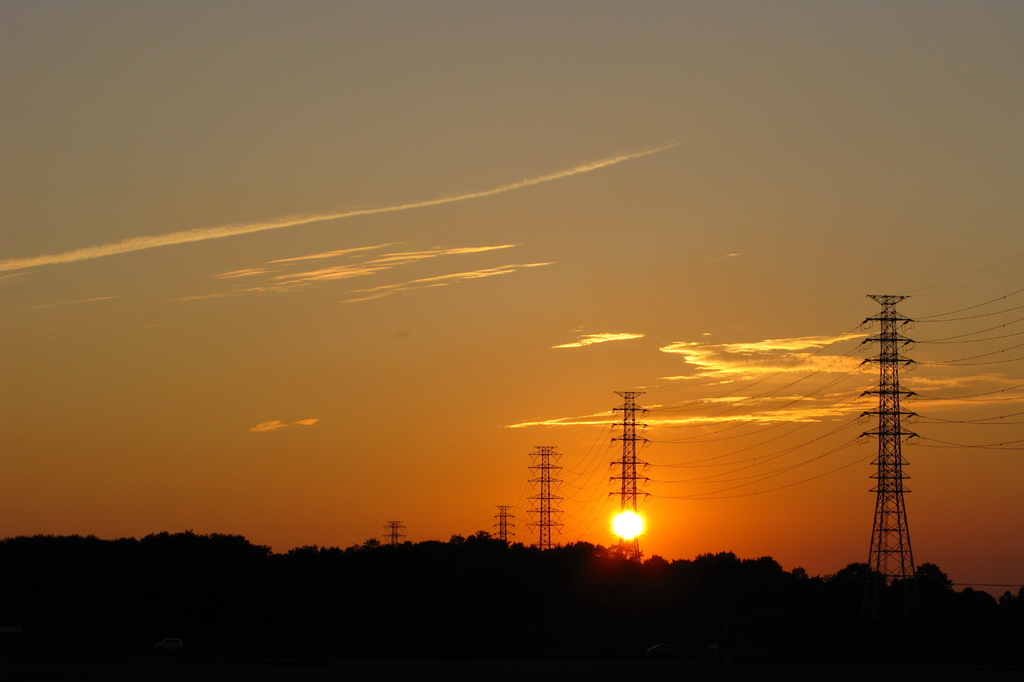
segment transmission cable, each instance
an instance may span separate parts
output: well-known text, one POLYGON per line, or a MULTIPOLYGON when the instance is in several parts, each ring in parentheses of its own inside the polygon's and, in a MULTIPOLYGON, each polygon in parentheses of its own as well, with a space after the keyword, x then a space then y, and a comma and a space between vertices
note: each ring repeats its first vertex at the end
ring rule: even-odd
MULTIPOLYGON (((957 341, 953 340, 915 340, 915 343, 923 343, 927 344, 932 343, 938 344, 939 343, 969 343, 989 341, 1013 337, 1023 335, 1024 331, 992 337, 987 337, 979 339, 970 339, 957 341)), ((972 332, 972 333, 946 338, 952 339, 962 338, 964 336, 968 336, 981 332, 972 332)))
MULTIPOLYGON (((718 493, 724 492, 748 486, 781 474, 781 472, 756 481, 745 483, 715 491, 684 496, 657 495, 657 497, 676 499, 723 499, 733 497, 740 497, 759 494, 789 487, 809 481, 873 458, 875 453, 868 457, 838 468, 834 470, 792 483, 763 491, 718 497, 718 493)), ((846 443, 801 464, 806 464, 836 453, 856 444, 856 439, 846 443)))
MULTIPOLYGON (((916 317, 914 321, 921 321, 928 320, 974 309, 1008 298, 1024 291, 1024 287, 1005 295, 977 304, 963 308, 933 315, 916 317)), ((951 320, 942 320, 946 322, 951 320)))
MULTIPOLYGON (((936 362, 920 363, 926 365, 951 365, 951 363, 955 363, 999 354, 1011 350, 1022 347, 1024 347, 1024 342, 1016 345, 999 350, 967 357, 936 362)), ((978 363, 981 364, 989 364, 987 363, 978 363)))
MULTIPOLYGON (((971 420, 953 420, 935 417, 931 417, 926 415, 917 415, 919 418, 929 420, 933 422, 965 424, 990 425, 1002 425, 992 420, 1002 419, 1009 417, 1024 415, 1024 411, 994 417, 990 417, 971 420)), ((1003 423, 1009 424, 1024 423, 1024 421, 1011 421, 1003 423)))
MULTIPOLYGON (((788 488, 811 481, 868 461, 877 456, 873 454, 870 456, 856 460, 832 470, 791 483, 760 491, 730 495, 720 496, 709 493, 714 497, 709 497, 707 493, 691 496, 658 496, 673 499, 711 500, 726 499, 753 496, 788 488)), ((846 447, 853 444, 849 443, 846 447)))
MULTIPOLYGON (((702 468, 712 466, 729 466, 751 462, 756 462, 733 470, 690 479, 670 481, 655 479, 649 479, 653 482, 674 483, 688 482, 708 479, 731 474, 757 466, 757 462, 771 461, 835 434, 855 424, 857 420, 852 420, 822 435, 794 446, 787 447, 779 451, 742 460, 726 462, 719 464, 698 466, 694 464, 660 465, 669 468, 702 468)), ((706 461, 739 454, 742 450, 731 453, 701 461, 706 461)), ((762 444, 759 443, 744 449, 749 450, 762 444)))
POLYGON ((940 320, 913 320, 913 322, 935 323, 939 323, 977 319, 1001 314, 1018 310, 1024 309, 1024 305, 1017 306, 987 313, 956 318, 951 318, 940 320))
MULTIPOLYGON (((909 294, 915 294, 918 292, 956 282, 988 270, 1014 259, 1024 254, 1024 252, 1019 252, 1009 257, 990 265, 958 277, 935 284, 923 287, 907 292, 909 294)), ((992 280, 985 280, 968 286, 973 286, 984 283, 992 280)), ((1007 274, 1011 274, 1018 270, 1014 270, 1009 273, 1005 273, 999 277, 1005 276, 1007 274)), ((926 294, 930 296, 935 294, 926 294)), ((942 292, 934 292, 937 293, 944 293, 942 292)))
MULTIPOLYGON (((938 339, 926 340, 916 340, 917 343, 935 343, 950 342, 950 340, 958 339, 963 337, 994 330, 1008 326, 1024 320, 1024 316, 1006 323, 988 328, 954 336, 942 337, 938 339)), ((1001 337, 991 337, 988 339, 981 339, 984 340, 990 340, 994 338, 1003 338, 1001 337)))
POLYGON ((963 444, 949 442, 921 436, 920 439, 941 444, 939 445, 917 445, 917 447, 952 448, 992 449, 993 450, 1024 450, 1024 447, 1006 447, 1004 446, 1013 445, 1019 443, 1024 443, 1024 439, 1009 441, 1002 443, 997 443, 981 445, 963 444))
MULTIPOLYGON (((931 400, 962 400, 1001 393, 1024 387, 1024 383, 997 390, 961 396, 952 396, 948 397, 932 396, 916 392, 914 397, 931 400)), ((1009 398, 1001 399, 992 399, 995 400, 1017 400, 1017 396, 1009 398)))

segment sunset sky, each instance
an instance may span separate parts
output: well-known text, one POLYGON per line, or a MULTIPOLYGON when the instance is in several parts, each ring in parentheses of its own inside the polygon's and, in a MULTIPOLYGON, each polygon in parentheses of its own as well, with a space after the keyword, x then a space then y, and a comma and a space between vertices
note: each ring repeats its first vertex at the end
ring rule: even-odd
POLYGON ((0 3, 0 536, 78 533, 110 538, 169 531, 237 533, 282 552, 300 545, 345 546, 382 535, 385 521, 401 520, 413 542, 491 529, 498 505, 515 505, 517 540, 529 543, 527 468, 534 445, 553 445, 562 455, 563 541, 610 542, 614 391, 644 391, 649 493, 643 551, 673 559, 729 550, 821 574, 867 558, 873 509, 870 424, 854 421, 872 402, 857 397, 875 381, 858 323, 880 310, 867 294, 910 294, 898 309, 919 322, 907 335, 922 342, 906 353, 921 363, 906 376, 921 442, 906 446, 909 517, 916 563, 935 562, 960 583, 1020 583, 1024 571, 1024 326, 1024 2, 89 2, 32 0, 0 3))

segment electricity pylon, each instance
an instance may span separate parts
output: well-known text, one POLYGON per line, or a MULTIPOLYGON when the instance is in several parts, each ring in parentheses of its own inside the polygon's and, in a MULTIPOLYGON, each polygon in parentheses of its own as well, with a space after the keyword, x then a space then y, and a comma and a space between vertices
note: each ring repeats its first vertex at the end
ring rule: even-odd
POLYGON ((556 463, 560 455, 552 446, 535 446, 535 452, 530 454, 534 462, 529 468, 536 477, 528 481, 539 485, 539 493, 528 498, 537 502, 537 506, 528 511, 538 520, 527 524, 538 528, 538 540, 537 545, 541 550, 553 548, 552 532, 564 525, 558 519, 561 513, 553 504, 563 498, 553 493, 553 484, 561 483, 561 479, 555 478, 554 473, 563 468, 556 463))
POLYGON ((877 321, 880 325, 879 333, 866 339, 863 343, 878 342, 878 354, 863 361, 879 364, 879 388, 866 391, 863 395, 878 395, 878 409, 864 412, 862 416, 877 417, 877 427, 861 435, 878 438, 877 472, 873 477, 878 481, 871 491, 877 493, 868 566, 881 577, 869 575, 863 606, 863 616, 874 619, 884 617, 894 610, 902 610, 905 615, 917 610, 916 590, 905 582, 898 603, 884 598, 887 586, 896 581, 908 581, 914 577, 915 569, 904 499, 906 477, 903 473, 904 460, 901 449, 902 442, 917 435, 904 429, 903 421, 915 414, 901 407, 901 399, 916 395, 900 388, 899 370, 915 363, 900 352, 914 342, 899 332, 913 321, 895 310, 896 304, 908 297, 889 295, 870 295, 883 308, 879 314, 864 321, 865 326, 877 321))
MULTIPOLYGON (((636 515, 640 497, 650 495, 639 488, 649 479, 640 472, 649 465, 637 458, 638 443, 644 444, 648 440, 637 435, 637 427, 644 428, 648 425, 637 422, 637 413, 646 414, 647 410, 636 405, 635 399, 645 393, 637 391, 615 392, 624 399, 624 404, 613 409, 613 413, 622 411, 622 422, 613 423, 613 427, 622 427, 622 435, 611 439, 622 443, 622 458, 611 463, 620 466, 620 475, 611 477, 610 481, 619 481, 619 490, 608 494, 620 496, 620 512, 631 511, 636 515)), ((624 538, 620 540, 620 545, 632 559, 640 559, 641 555, 638 536, 628 540, 624 538)))
POLYGON ((394 546, 399 544, 401 538, 407 537, 406 535, 400 532, 406 527, 399 521, 388 521, 384 528, 385 530, 385 537, 387 540, 387 544, 394 546))
POLYGON ((516 518, 508 512, 513 507, 510 505, 496 505, 499 512, 494 518, 498 521, 494 526, 498 531, 498 539, 504 542, 508 543, 515 534, 515 525, 512 521, 516 518))

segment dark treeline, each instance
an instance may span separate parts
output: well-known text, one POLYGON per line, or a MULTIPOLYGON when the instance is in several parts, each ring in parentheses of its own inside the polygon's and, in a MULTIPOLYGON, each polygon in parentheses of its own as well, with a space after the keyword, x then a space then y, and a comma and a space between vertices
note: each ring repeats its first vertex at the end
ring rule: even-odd
POLYGON ((666 561, 657 556, 638 562, 625 559, 617 550, 580 542, 542 552, 519 544, 509 546, 482 532, 467 538, 383 546, 373 540, 346 549, 303 547, 278 555, 237 535, 183 533, 106 541, 91 537, 17 537, 0 541, 0 625, 25 629, 16 648, 38 652, 82 651, 149 652, 162 638, 181 638, 196 652, 315 652, 347 655, 526 656, 630 655, 657 644, 674 644, 681 656, 860 656, 873 653, 997 660, 1024 657, 1024 590, 995 599, 983 591, 956 590, 938 567, 924 563, 917 573, 920 616, 873 621, 860 618, 867 565, 854 563, 831 575, 811 578, 800 568, 787 573, 773 558, 740 559, 731 553, 707 554, 692 560, 666 561))

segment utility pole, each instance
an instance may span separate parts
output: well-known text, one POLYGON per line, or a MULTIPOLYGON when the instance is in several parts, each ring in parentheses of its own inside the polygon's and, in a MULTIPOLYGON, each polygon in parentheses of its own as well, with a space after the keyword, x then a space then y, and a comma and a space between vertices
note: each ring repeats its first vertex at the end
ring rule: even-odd
POLYGON ((515 525, 512 521, 516 518, 508 512, 513 507, 510 505, 496 505, 499 512, 494 518, 498 521, 495 525, 498 531, 498 539, 506 543, 510 542, 511 538, 515 536, 515 525))
POLYGON ((899 332, 913 321, 896 311, 896 304, 908 297, 891 295, 870 295, 883 308, 879 314, 864 321, 866 326, 877 321, 880 325, 879 333, 866 339, 864 343, 878 343, 878 354, 863 361, 877 364, 879 368, 878 388, 866 391, 863 395, 878 395, 878 409, 864 412, 862 416, 877 417, 877 427, 861 435, 878 438, 878 453, 873 465, 877 465, 876 485, 871 491, 877 493, 868 566, 881 577, 869 575, 863 606, 863 616, 873 619, 883 618, 893 611, 902 610, 905 616, 918 609, 917 594, 912 582, 915 569, 904 499, 905 489, 903 467, 907 463, 901 452, 902 443, 917 434, 904 429, 904 420, 915 414, 902 408, 901 399, 916 395, 900 388, 899 370, 916 362, 900 353, 914 341, 899 332), (886 600, 886 588, 896 581, 903 581, 898 601, 886 600))
MULTIPOLYGON (((622 412, 622 422, 613 423, 613 427, 622 427, 622 435, 611 439, 622 443, 622 452, 621 459, 611 463, 620 467, 620 474, 609 479, 619 482, 619 490, 608 494, 620 496, 620 514, 627 511, 637 515, 640 497, 650 494, 639 489, 650 479, 640 473, 649 465, 637 458, 638 443, 645 444, 648 440, 637 435, 637 428, 646 428, 647 424, 637 423, 637 413, 646 414, 647 410, 636 405, 635 399, 645 393, 638 391, 615 392, 624 399, 624 404, 613 409, 613 413, 622 412)), ((629 557, 638 560, 642 557, 639 547, 639 538, 634 536, 630 539, 622 538, 619 543, 629 557)))
POLYGON ((385 536, 388 545, 395 546, 400 543, 400 538, 406 537, 406 535, 400 532, 406 527, 399 521, 388 521, 384 528, 385 530, 385 536))
POLYGON ((555 478, 554 473, 563 468, 556 463, 560 455, 552 446, 535 446, 535 451, 529 455, 534 462, 529 468, 535 477, 528 481, 533 484, 539 484, 539 493, 528 498, 536 501, 537 505, 528 511, 538 520, 527 524, 538 528, 538 547, 543 550, 553 548, 552 532, 564 525, 557 520, 562 511, 554 507, 554 502, 563 499, 552 492, 553 484, 561 483, 561 479, 555 478))

